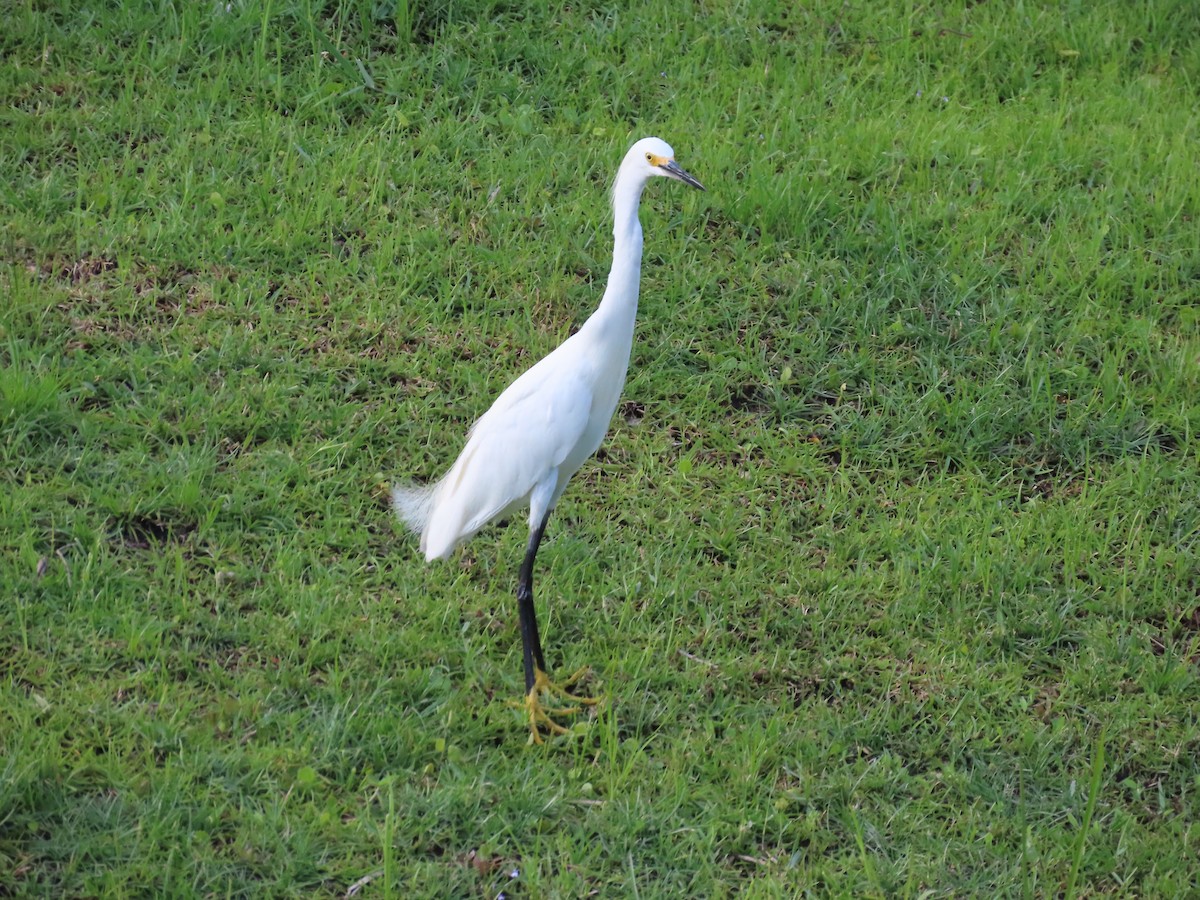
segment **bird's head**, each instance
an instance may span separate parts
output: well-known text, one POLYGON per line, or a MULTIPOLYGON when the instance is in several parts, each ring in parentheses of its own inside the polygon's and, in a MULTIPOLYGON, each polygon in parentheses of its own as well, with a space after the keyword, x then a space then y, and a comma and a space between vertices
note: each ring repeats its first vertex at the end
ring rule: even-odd
POLYGON ((644 179, 656 176, 669 177, 701 190, 706 190, 701 183, 679 166, 675 159, 673 149, 664 141, 655 137, 647 137, 636 142, 627 153, 621 168, 639 174, 644 179))

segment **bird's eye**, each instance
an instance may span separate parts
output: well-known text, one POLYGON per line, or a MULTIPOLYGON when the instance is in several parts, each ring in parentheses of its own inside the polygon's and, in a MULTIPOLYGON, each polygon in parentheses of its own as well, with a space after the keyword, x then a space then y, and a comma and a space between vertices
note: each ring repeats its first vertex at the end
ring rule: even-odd
POLYGON ((647 161, 653 162, 653 154, 649 152, 645 154, 647 161))

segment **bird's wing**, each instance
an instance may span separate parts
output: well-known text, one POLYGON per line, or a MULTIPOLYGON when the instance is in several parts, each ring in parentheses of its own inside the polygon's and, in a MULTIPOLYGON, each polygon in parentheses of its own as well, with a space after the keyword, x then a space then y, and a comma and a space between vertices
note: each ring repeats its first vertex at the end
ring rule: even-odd
POLYGON ((543 364, 553 360, 553 353, 513 382, 474 425, 462 453, 439 484, 422 542, 428 559, 447 557, 454 547, 500 515, 524 504, 536 487, 546 488, 547 479, 559 477, 558 469, 582 441, 589 420, 593 390, 590 380, 575 368, 543 364))

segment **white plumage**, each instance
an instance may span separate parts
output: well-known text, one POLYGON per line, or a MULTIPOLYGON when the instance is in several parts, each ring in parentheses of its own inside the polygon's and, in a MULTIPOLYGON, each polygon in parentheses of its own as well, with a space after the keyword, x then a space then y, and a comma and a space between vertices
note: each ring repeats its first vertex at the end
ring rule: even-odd
POLYGON ((644 186, 651 177, 667 176, 703 190, 703 186, 676 164, 671 147, 656 137, 638 140, 623 158, 612 189, 614 252, 609 278, 599 307, 574 335, 512 382, 471 429, 464 449, 444 476, 432 485, 397 485, 392 494, 397 515, 420 537, 420 549, 427 560, 444 559, 485 525, 528 506, 531 535, 517 591, 526 664, 527 699, 535 741, 539 722, 556 731, 562 730, 548 718, 537 699, 538 690, 554 689, 546 677, 532 604, 532 564, 548 518, 573 474, 602 442, 622 391, 630 356, 638 300, 642 243, 638 209, 644 186))

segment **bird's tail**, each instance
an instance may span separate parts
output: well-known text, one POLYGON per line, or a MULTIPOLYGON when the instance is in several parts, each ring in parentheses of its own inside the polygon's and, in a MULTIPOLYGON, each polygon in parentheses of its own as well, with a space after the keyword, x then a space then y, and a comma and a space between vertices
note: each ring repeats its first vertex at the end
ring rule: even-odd
POLYGON ((402 483, 394 486, 392 492, 393 508, 400 519, 413 533, 422 535, 430 518, 437 483, 422 485, 410 483, 402 483))

